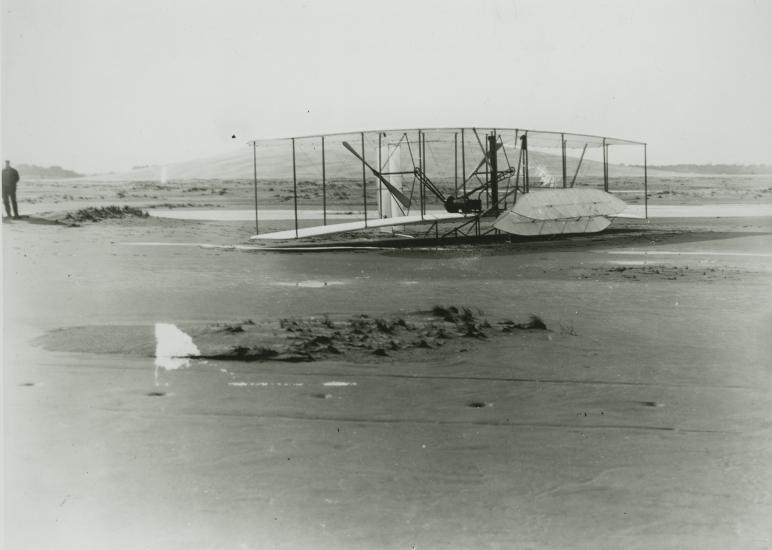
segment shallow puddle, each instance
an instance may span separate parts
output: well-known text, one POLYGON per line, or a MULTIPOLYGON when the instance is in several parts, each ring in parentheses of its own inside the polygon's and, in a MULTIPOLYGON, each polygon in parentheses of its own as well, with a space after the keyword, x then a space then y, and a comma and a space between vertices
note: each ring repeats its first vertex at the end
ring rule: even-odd
POLYGON ((156 246, 161 247, 165 246, 186 247, 200 247, 207 246, 203 243, 177 242, 169 242, 151 241, 146 242, 118 242, 114 244, 125 246, 156 246))
POLYGON ((649 262, 645 260, 611 260, 606 263, 614 265, 638 266, 643 266, 648 265, 649 262))
POLYGON ((301 387, 305 384, 301 382, 296 383, 276 382, 229 382, 228 385, 234 387, 301 387))
POLYGON ((326 281, 306 280, 308 281, 290 282, 276 282, 272 284, 279 286, 285 286, 307 288, 321 288, 329 286, 335 286, 345 284, 341 281, 326 281))

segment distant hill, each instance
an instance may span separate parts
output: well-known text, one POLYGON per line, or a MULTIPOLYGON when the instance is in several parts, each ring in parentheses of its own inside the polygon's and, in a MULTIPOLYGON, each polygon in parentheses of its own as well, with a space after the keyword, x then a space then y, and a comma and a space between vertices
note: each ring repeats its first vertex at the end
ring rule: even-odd
MULTIPOLYGON (((164 183, 168 181, 253 179, 253 157, 251 148, 244 147, 233 153, 214 157, 160 165, 136 167, 128 172, 88 176, 88 179, 112 182, 149 181, 164 183)), ((263 144, 257 148, 257 175, 260 180, 292 180, 292 152, 290 142, 285 140, 263 144)), ((326 147, 326 175, 329 181, 348 179, 362 179, 362 164, 341 145, 342 138, 329 138, 326 147)), ((321 150, 318 143, 300 139, 296 145, 297 181, 321 181, 321 150)), ((427 170, 433 179, 450 180, 454 179, 454 154, 452 141, 448 143, 428 142, 427 147, 427 170)), ((560 152, 554 153, 532 149, 530 153, 531 177, 543 181, 549 179, 559 180, 563 177, 560 152)), ((581 166, 580 178, 585 177, 601 178, 603 171, 602 162, 590 159, 589 151, 581 166)), ((612 177, 643 177, 643 168, 629 165, 612 164, 609 169, 612 177)), ((466 170, 468 175, 482 158, 480 151, 473 147, 467 150, 466 170)), ((508 145, 500 154, 500 167, 505 167, 505 157, 516 166, 519 152, 508 145)), ((411 156, 417 152, 402 146, 400 164, 403 169, 412 169, 411 156)), ((367 160, 377 165, 377 140, 368 144, 367 160)), ((578 158, 569 156, 567 163, 567 177, 572 178, 577 166, 578 158)), ((657 172, 649 170, 649 176, 657 172)), ((596 149, 595 156, 601 155, 596 149)), ((372 177, 367 170, 367 178, 372 177)))
POLYGON ((772 165, 760 164, 743 165, 737 164, 674 164, 672 165, 649 165, 649 169, 657 169, 672 172, 696 174, 727 175, 760 175, 772 174, 772 165))
POLYGON ((44 167, 36 165, 24 164, 20 164, 16 167, 21 177, 46 178, 72 178, 83 177, 83 175, 74 171, 65 169, 59 166, 54 166, 44 167))

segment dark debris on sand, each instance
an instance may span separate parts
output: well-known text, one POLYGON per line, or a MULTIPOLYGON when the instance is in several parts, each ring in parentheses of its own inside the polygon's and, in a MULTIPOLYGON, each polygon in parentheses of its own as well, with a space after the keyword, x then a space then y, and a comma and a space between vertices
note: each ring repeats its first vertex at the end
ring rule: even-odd
POLYGON ((238 361, 276 361, 299 362, 313 361, 342 355, 348 358, 365 357, 372 359, 389 358, 404 351, 435 350, 456 339, 485 339, 517 331, 548 330, 545 323, 534 314, 525 322, 517 323, 511 320, 498 320, 492 325, 480 310, 464 307, 436 305, 429 311, 422 311, 401 315, 374 317, 366 315, 344 316, 322 316, 298 318, 286 318, 270 323, 241 322, 237 323, 219 323, 208 327, 207 334, 220 336, 214 352, 202 354, 201 358, 238 361), (231 341, 229 346, 223 346, 222 337, 231 341))
POLYGON ((145 218, 149 216, 148 212, 140 209, 128 206, 113 206, 103 207, 89 207, 72 212, 67 213, 64 217, 62 221, 71 223, 98 222, 107 219, 117 219, 131 217, 145 218))
POLYGON ((689 266, 683 266, 663 264, 656 264, 634 265, 630 264, 611 267, 600 267, 580 270, 577 274, 577 278, 598 280, 609 279, 621 279, 631 282, 644 282, 656 280, 699 282, 708 282, 723 279, 737 279, 743 272, 737 269, 700 267, 689 269, 689 266))
POLYGON ((546 325, 541 318, 531 313, 529 320, 524 323, 515 323, 512 321, 504 321, 499 323, 502 327, 502 332, 511 332, 514 330, 548 330, 546 325))

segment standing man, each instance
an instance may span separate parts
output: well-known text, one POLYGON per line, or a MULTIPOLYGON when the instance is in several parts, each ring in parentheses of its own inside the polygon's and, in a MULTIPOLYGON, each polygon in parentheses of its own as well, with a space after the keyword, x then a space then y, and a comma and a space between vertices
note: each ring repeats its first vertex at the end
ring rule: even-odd
POLYGON ((16 195, 17 184, 20 178, 17 170, 10 166, 10 161, 6 160, 5 163, 5 167, 2 171, 2 199, 8 217, 11 217, 11 204, 13 208, 13 219, 19 219, 18 209, 16 195))

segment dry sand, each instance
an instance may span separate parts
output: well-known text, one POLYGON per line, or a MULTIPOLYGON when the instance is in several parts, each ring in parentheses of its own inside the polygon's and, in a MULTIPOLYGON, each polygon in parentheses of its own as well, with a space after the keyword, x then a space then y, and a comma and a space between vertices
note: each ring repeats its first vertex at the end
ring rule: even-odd
MULTIPOLYGON (((9 548, 769 548, 772 544, 772 220, 766 218, 617 221, 617 233, 510 244, 288 255, 196 246, 243 243, 252 232, 248 222, 200 222, 129 217, 73 227, 15 222, 3 224, 4 298, 5 547, 9 548), (437 303, 479 308, 491 323, 538 314, 550 330, 517 330, 485 338, 457 336, 440 346, 410 348, 388 357, 366 352, 323 355, 305 362, 197 359, 175 370, 159 369, 153 356, 155 323, 173 323, 199 338, 230 345, 231 332, 212 340, 219 327, 276 324, 280 318, 395 318, 429 310, 437 303), (137 246, 143 242, 179 243, 173 246, 137 246)), ((82 208, 102 191, 84 187, 67 205, 82 208)), ((200 203, 244 207, 210 191, 200 203)), ((156 204, 176 200, 159 195, 156 204)))

